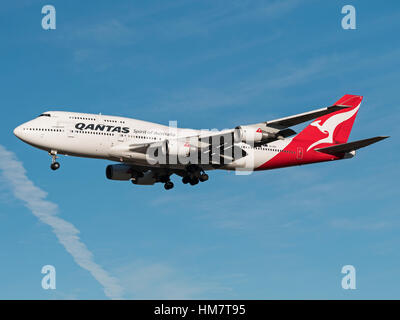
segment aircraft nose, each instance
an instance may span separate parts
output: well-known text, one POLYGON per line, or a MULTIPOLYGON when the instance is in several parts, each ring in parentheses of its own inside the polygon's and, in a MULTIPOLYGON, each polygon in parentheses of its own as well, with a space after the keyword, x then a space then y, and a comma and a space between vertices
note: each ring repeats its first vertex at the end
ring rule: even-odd
POLYGON ((13 132, 16 137, 21 138, 22 133, 23 129, 22 131, 22 127, 21 125, 17 127, 16 127, 13 132))

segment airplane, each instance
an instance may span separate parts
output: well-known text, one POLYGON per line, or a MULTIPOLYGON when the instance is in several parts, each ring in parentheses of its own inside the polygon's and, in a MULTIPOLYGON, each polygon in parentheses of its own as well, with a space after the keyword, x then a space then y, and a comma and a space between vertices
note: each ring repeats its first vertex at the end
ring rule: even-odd
POLYGON ((249 125, 241 125, 231 129, 215 131, 178 128, 130 118, 97 114, 55 111, 44 112, 34 119, 22 124, 14 129, 15 136, 31 146, 47 151, 52 158, 51 169, 56 170, 60 168, 60 163, 56 161, 59 155, 64 155, 111 160, 119 163, 107 165, 106 170, 106 178, 113 180, 125 180, 137 185, 153 185, 158 182, 163 183, 166 190, 172 189, 174 185, 170 178, 174 174, 180 176, 184 184, 195 185, 210 179, 206 171, 217 170, 259 171, 314 163, 352 158, 359 149, 389 137, 380 136, 351 142, 347 142, 363 96, 346 94, 331 106, 295 115, 249 125), (297 134, 290 126, 314 120, 297 134))

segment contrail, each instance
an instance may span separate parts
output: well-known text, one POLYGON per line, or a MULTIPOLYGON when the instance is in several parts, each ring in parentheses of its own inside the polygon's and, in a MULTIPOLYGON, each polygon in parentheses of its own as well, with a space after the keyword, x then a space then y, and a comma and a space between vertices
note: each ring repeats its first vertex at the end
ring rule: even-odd
POLYGON ((42 222, 50 226, 60 242, 71 255, 77 264, 91 273, 94 278, 103 286, 105 295, 110 298, 114 299, 118 299, 122 298, 123 288, 118 284, 118 280, 107 273, 100 265, 96 264, 92 254, 78 236, 80 232, 74 225, 57 216, 58 205, 47 200, 46 201, 47 193, 38 187, 27 177, 25 169, 14 153, 9 151, 0 144, 0 169, 4 178, 9 184, 15 197, 23 202, 28 209, 42 222))

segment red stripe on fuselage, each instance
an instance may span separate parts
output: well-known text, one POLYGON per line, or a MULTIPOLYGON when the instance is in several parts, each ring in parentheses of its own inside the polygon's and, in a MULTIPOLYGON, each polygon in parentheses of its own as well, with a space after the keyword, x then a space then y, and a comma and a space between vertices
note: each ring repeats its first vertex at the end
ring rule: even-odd
POLYGON ((307 148, 310 144, 310 141, 302 141, 297 139, 293 139, 291 143, 274 157, 254 170, 265 170, 285 167, 301 165, 305 164, 335 160, 343 158, 311 150, 307 152, 307 148))

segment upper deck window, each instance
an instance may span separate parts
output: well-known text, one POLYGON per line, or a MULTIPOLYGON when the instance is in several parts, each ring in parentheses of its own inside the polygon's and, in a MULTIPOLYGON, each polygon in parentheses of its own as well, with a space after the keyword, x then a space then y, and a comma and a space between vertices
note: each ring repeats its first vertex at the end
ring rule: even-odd
POLYGON ((50 117, 52 116, 49 114, 44 113, 44 114, 39 115, 39 117, 45 116, 50 117))

